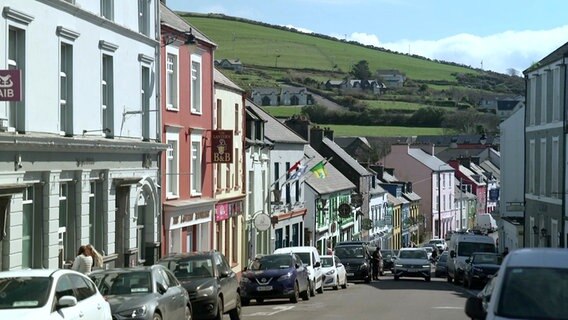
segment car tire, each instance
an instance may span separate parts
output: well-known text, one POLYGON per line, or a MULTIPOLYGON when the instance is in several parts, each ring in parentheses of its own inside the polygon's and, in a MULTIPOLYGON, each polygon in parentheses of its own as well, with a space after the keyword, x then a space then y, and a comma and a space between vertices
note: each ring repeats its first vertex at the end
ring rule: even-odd
POLYGON ((221 298, 219 296, 217 299, 217 312, 213 320, 222 320, 223 318, 223 302, 221 298))
POLYGON ((340 282, 339 277, 338 275, 336 278, 336 283, 333 287, 332 286, 333 290, 338 290, 339 288, 339 280, 340 282))
POLYGON ((311 297, 314 297, 316 295, 315 290, 315 283, 313 283, 310 279, 309 284, 309 293, 311 297))
POLYGON ((256 301, 258 304, 263 304, 264 303, 264 299, 262 298, 257 298, 256 301))
POLYGON ((347 287, 347 279, 345 276, 344 281, 345 282, 341 285, 342 289, 346 289, 347 287))
POLYGON ((190 320, 192 319, 192 315, 191 310, 189 306, 186 306, 184 312, 184 320, 190 320))
POLYGON ((299 300, 299 287, 297 281, 294 285, 294 292, 292 297, 290 297, 290 302, 293 303, 297 303, 299 300))
POLYGON ((152 320, 162 320, 162 318, 160 314, 156 313, 152 316, 152 320))
POLYGON ((429 282, 431 281, 431 277, 429 276, 427 277, 425 277, 425 281, 428 282, 429 282))
POLYGON ((230 310, 229 315, 231 320, 241 320, 242 304, 241 298, 239 293, 237 291, 236 296, 236 304, 234 309, 230 310))
POLYGON ((395 281, 398 281, 399 280, 399 276, 395 275, 394 278, 395 281))
POLYGON ((306 301, 310 300, 309 287, 309 285, 304 292, 303 290, 300 294, 301 299, 302 297, 302 300, 306 301))
POLYGON ((244 298, 242 298, 241 301, 241 305, 244 306, 249 306, 250 304, 250 299, 244 298))
POLYGON ((448 274, 447 277, 447 281, 448 283, 452 283, 453 281, 453 280, 448 274))
POLYGON ((319 294, 323 294, 324 293, 323 280, 322 281, 320 287, 316 290, 319 294))

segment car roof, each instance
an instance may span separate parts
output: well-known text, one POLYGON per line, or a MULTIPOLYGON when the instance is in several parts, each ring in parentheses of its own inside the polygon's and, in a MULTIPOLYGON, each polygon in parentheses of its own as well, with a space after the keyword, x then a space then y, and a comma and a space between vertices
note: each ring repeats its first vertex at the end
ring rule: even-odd
POLYGON ((331 255, 321 255, 320 258, 332 258, 335 256, 331 255))
POLYGON ((417 251, 419 250, 426 251, 425 248, 421 247, 419 248, 402 248, 398 251, 417 251))
POLYGON ((193 251, 195 252, 177 253, 173 253, 162 258, 161 261, 174 260, 193 257, 211 257, 218 251, 193 251))
POLYGON ((76 271, 60 269, 23 269, 19 270, 4 271, 0 272, 0 278, 21 277, 50 277, 57 273, 67 273, 71 272, 73 273, 77 273, 76 271))
POLYGON ((90 273, 90 275, 93 275, 107 273, 120 273, 141 272, 149 272, 154 269, 159 268, 164 268, 163 266, 159 265, 154 265, 150 266, 140 266, 128 267, 118 268, 102 269, 96 270, 90 273))
POLYGON ((568 269, 568 250, 561 248, 523 248, 525 249, 512 250, 507 256, 505 263, 507 267, 534 267, 557 268, 568 269))
POLYGON ((275 250, 274 253, 282 253, 287 252, 285 253, 292 252, 309 252, 316 251, 318 250, 314 247, 308 246, 297 246, 293 247, 288 247, 280 248, 275 250))

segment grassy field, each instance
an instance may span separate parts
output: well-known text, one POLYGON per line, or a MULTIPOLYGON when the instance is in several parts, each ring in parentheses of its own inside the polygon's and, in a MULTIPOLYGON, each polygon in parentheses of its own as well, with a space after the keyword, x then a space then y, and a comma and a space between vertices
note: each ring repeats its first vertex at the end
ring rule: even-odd
POLYGON ((334 132, 334 136, 381 136, 383 137, 400 136, 434 135, 444 135, 445 133, 443 128, 422 128, 402 127, 370 126, 341 125, 323 125, 323 127, 330 127, 334 132))
POLYGON ((361 60, 366 60, 372 72, 380 68, 396 69, 404 71, 409 78, 431 80, 456 80, 452 73, 477 73, 477 71, 467 68, 438 63, 401 54, 380 51, 343 42, 326 39, 304 34, 243 22, 211 17, 185 15, 180 13, 182 17, 205 34, 219 46, 216 50, 216 58, 239 58, 245 65, 249 64, 270 67, 338 71, 349 72, 352 66, 361 60))
POLYGON ((266 107, 264 106, 261 108, 274 117, 279 118, 288 118, 295 114, 300 114, 303 106, 293 106, 295 107, 288 106, 280 106, 266 107))
POLYGON ((375 100, 363 100, 369 107, 374 109, 393 110, 410 110, 415 111, 419 109, 424 107, 424 105, 416 103, 405 102, 401 101, 397 101, 375 100))

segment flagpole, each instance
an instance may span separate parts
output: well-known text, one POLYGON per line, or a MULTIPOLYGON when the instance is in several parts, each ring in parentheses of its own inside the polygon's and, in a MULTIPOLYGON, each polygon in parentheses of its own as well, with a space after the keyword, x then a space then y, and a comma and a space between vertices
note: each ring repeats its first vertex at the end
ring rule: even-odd
MULTIPOLYGON (((289 174, 287 169, 286 172, 282 175, 276 180, 272 183, 270 187, 272 188, 276 183, 278 183, 289 174)), ((312 161, 315 157, 311 157, 304 155, 298 162, 303 160, 307 158, 308 160, 308 162, 306 162, 306 165, 312 161)), ((286 180, 285 181, 286 183, 286 180)))

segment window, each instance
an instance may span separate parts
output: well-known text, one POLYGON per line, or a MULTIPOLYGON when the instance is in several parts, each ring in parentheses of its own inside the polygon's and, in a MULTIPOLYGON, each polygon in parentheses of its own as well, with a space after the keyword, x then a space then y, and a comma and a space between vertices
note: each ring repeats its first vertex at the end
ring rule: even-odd
POLYGON ((216 118, 217 129, 222 129, 222 101, 221 99, 217 99, 217 103, 216 118))
MULTIPOLYGON (((21 29, 13 27, 10 27, 8 37, 8 69, 13 70, 17 69, 21 70, 22 78, 21 88, 25 88, 25 31, 21 29)), ((16 102, 17 101, 7 103, 8 107, 8 124, 11 129, 23 133, 25 130, 25 109, 24 98, 22 101, 16 102)))
POLYGON ((151 94, 152 92, 150 80, 150 68, 146 66, 142 66, 141 71, 141 96, 142 118, 142 134, 143 140, 148 141, 150 138, 150 116, 151 94))
POLYGON ((76 297, 78 302, 86 299, 96 294, 96 290, 91 282, 78 275, 69 274, 68 276, 76 292, 76 297))
POLYGON ((529 160, 528 169, 528 184, 529 188, 528 189, 529 193, 535 193, 535 173, 536 167, 535 169, 536 155, 535 144, 535 140, 530 140, 529 145, 529 157, 528 162, 529 160))
POLYGON ((232 231, 233 229, 232 236, 232 257, 231 261, 235 263, 237 262, 238 258, 238 250, 239 246, 238 245, 236 245, 240 243, 238 238, 239 234, 240 234, 238 220, 239 218, 240 217, 236 216, 232 218, 232 231))
POLYGON ((541 80, 541 85, 538 89, 541 95, 540 117, 540 124, 546 124, 547 122, 547 107, 548 109, 547 103, 548 103, 547 99, 548 93, 547 95, 548 89, 548 76, 547 72, 544 72, 540 78, 541 80))
MULTIPOLYGON (((291 184, 287 183, 285 185, 285 203, 287 204, 291 203, 291 194, 290 185, 291 184)), ((291 167, 290 162, 286 162, 285 165, 286 171, 288 172, 290 168, 291 167)), ((286 179, 289 179, 290 175, 289 173, 286 173, 286 179)))
POLYGON ((201 60, 202 62, 201 56, 196 54, 192 54, 191 57, 191 113, 202 113, 202 99, 201 95, 202 89, 202 79, 201 60))
POLYGON ((111 132, 107 132, 107 136, 113 136, 111 134, 114 129, 113 121, 114 105, 114 89, 113 66, 113 57, 109 55, 103 54, 102 61, 102 81, 101 85, 102 87, 102 119, 103 129, 110 129, 111 132))
POLYGON ((179 174, 178 176, 179 167, 179 152, 178 148, 179 134, 176 129, 176 131, 166 132, 166 142, 168 146, 166 153, 166 196, 171 198, 178 196, 179 174))
POLYGON ((217 169, 216 170, 217 174, 216 179, 216 187, 217 191, 220 191, 222 188, 222 164, 220 163, 219 162, 216 166, 217 169))
POLYGON ((530 127, 535 125, 536 111, 536 104, 537 100, 536 97, 537 85, 538 75, 533 75, 533 76, 529 81, 530 98, 529 111, 529 123, 530 127))
POLYGON ((556 198, 560 198, 559 189, 559 173, 560 175, 559 168, 559 137, 553 137, 552 140, 551 166, 551 196, 556 198))
POLYGON ((561 88, 560 83, 561 85, 560 74, 560 68, 555 68, 553 71, 552 102, 552 120, 555 121, 559 121, 560 119, 560 104, 561 100, 560 96, 561 92, 561 88))
POLYGON ((138 20, 139 32, 147 36, 151 35, 150 34, 150 15, 149 0, 138 0, 138 20))
POLYGON ((102 181, 90 181, 89 202, 89 241, 94 247, 99 249, 104 250, 104 239, 106 234, 104 229, 105 225, 105 217, 102 199, 103 192, 102 185, 102 181))
POLYGON ((546 138, 542 138, 540 141, 540 174, 539 172, 540 178, 540 185, 539 187, 540 195, 546 195, 546 184, 547 178, 546 173, 547 151, 546 138))
POLYGON ((191 177, 190 186, 192 195, 197 195, 201 194, 202 182, 202 149, 201 145, 202 137, 200 132, 191 135, 191 158, 190 179, 191 177))
MULTIPOLYGON (((146 259, 145 248, 145 244, 147 241, 147 235, 146 237, 147 228, 145 231, 146 222, 147 224, 146 218, 147 214, 146 213, 147 208, 146 201, 142 199, 139 203, 137 207, 137 214, 136 219, 137 235, 138 261, 140 263, 144 263, 146 259)), ((144 198, 145 197, 144 193, 140 193, 138 197, 144 198)), ((148 221, 148 223, 152 223, 152 221, 148 221)))
POLYGON ((177 56, 173 54, 167 53, 166 70, 166 108, 170 110, 179 110, 178 105, 178 63, 177 56))
POLYGON ((78 248, 76 244, 76 240, 78 237, 76 230, 77 223, 75 217, 75 210, 73 210, 74 202, 74 188, 71 182, 60 182, 59 199, 59 228, 65 228, 65 233, 63 237, 64 255, 64 260, 72 260, 75 258, 78 248))
POLYGON ((32 268, 34 265, 34 261, 33 257, 35 253, 33 248, 40 243, 37 242, 38 236, 35 236, 41 231, 37 226, 42 221, 37 221, 40 217, 37 216, 34 211, 34 189, 32 185, 24 190, 23 195, 23 210, 22 233, 22 268, 32 268))
POLYGON ((225 188, 227 191, 230 190, 231 186, 231 176, 232 172, 230 166, 230 164, 225 164, 225 188))
POLYGON ((234 160, 235 168, 234 172, 235 182, 234 187, 237 188, 239 187, 240 183, 240 177, 241 169, 239 153, 239 148, 235 148, 234 155, 234 160))
POLYGON ((73 55, 73 49, 72 45, 65 43, 61 43, 60 50, 60 125, 60 131, 66 135, 73 135, 73 55))
POLYGON ((55 291, 55 295, 56 299, 59 299, 64 296, 76 296, 74 295, 73 286, 71 280, 69 279, 69 275, 65 275, 61 277, 60 277, 57 282, 55 291))
MULTIPOLYGON (((223 222, 225 229, 225 235, 224 254, 225 256, 229 256, 230 252, 231 243, 230 242, 232 238, 231 237, 231 217, 223 222)), ((230 207, 233 204, 229 204, 230 207)))
POLYGON ((114 20, 114 0, 101 0, 100 4, 101 16, 104 17, 109 20, 114 20))
POLYGON ((240 133, 239 120, 240 120, 239 113, 240 108, 238 103, 236 103, 235 106, 234 114, 235 118, 235 126, 234 130, 235 134, 239 134, 240 133))

